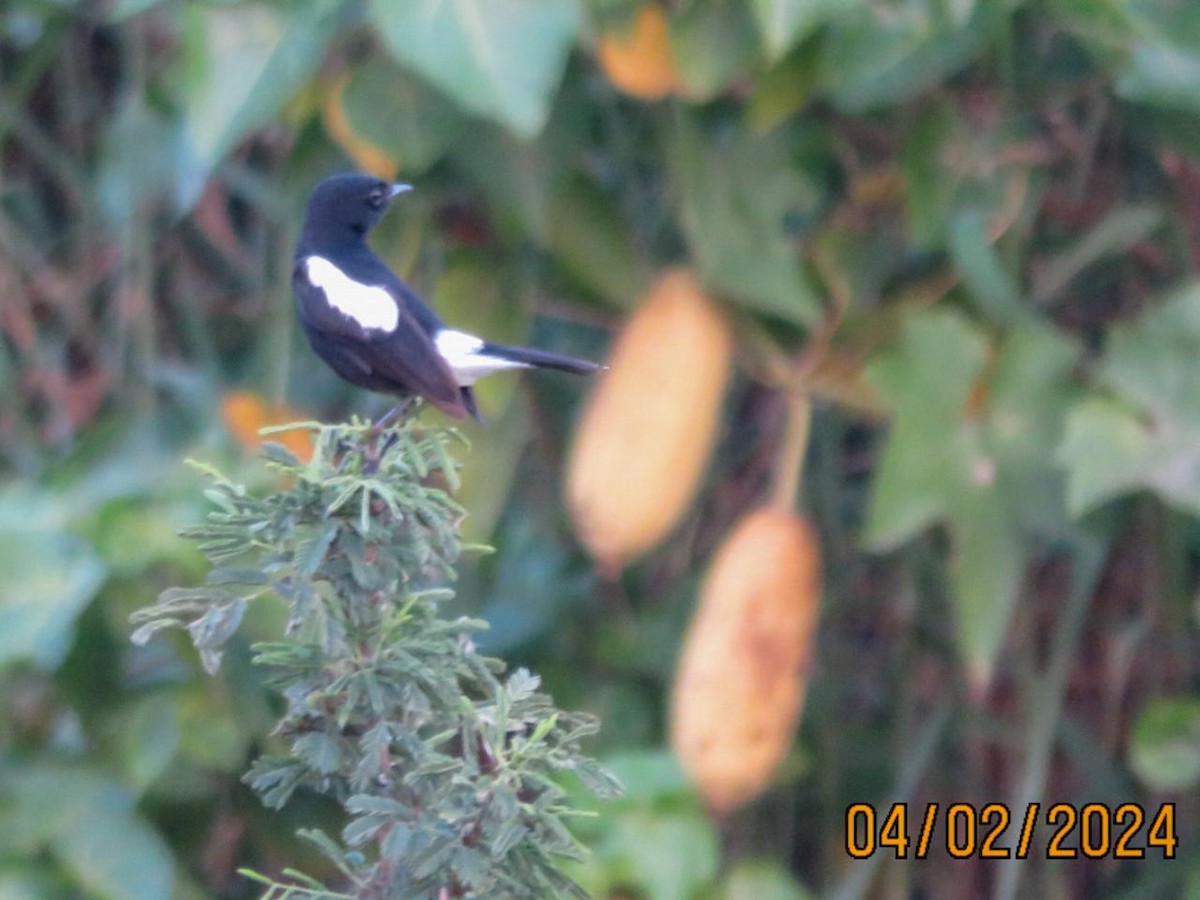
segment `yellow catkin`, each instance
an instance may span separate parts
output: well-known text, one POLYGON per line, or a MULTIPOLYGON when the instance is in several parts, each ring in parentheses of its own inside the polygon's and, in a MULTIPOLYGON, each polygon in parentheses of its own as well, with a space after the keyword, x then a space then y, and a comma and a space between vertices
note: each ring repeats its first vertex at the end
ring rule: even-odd
POLYGON ((567 468, 567 501, 577 534, 596 562, 610 575, 660 542, 681 519, 697 493, 719 429, 721 408, 730 373, 733 343, 729 323, 688 270, 672 269, 661 276, 615 342, 607 371, 603 372, 578 424, 567 468))
POLYGON ((628 28, 602 34, 597 41, 597 55, 601 66, 611 83, 624 93, 644 100, 658 100, 678 90, 682 84, 668 41, 668 21, 663 9, 656 5, 646 5, 637 10, 628 28))
POLYGON ((669 724, 671 746, 714 814, 723 815, 757 796, 767 787, 792 743, 803 705, 820 607, 820 551, 817 536, 807 521, 784 508, 768 507, 751 512, 737 524, 721 545, 702 585, 700 601, 686 635, 672 693, 669 724))

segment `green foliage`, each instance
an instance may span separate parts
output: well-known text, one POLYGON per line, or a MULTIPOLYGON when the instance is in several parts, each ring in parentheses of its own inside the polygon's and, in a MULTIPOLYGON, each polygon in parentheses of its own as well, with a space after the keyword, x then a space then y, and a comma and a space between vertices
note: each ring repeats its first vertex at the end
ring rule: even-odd
POLYGON ((793 238, 779 227, 789 214, 804 218, 813 214, 823 198, 819 183, 785 164, 790 153, 813 138, 802 133, 777 132, 765 138, 721 125, 706 130, 701 122, 681 115, 674 130, 671 151, 679 182, 680 224, 698 266, 717 287, 740 292, 746 305, 794 323, 812 323, 819 313, 815 292, 803 270, 792 246, 793 238))
POLYGON ((1136 322, 1113 329, 1107 354, 1097 374, 1113 394, 1095 397, 1072 415, 1062 455, 1071 466, 1070 501, 1074 512, 1085 512, 1106 500, 1139 485, 1155 490, 1167 500, 1193 512, 1200 511, 1200 484, 1192 478, 1200 431, 1194 399, 1194 385, 1200 373, 1200 286, 1191 286, 1164 299, 1156 311, 1136 322))
POLYGON ((1014 332, 1002 345, 987 383, 989 393, 986 405, 970 395, 980 390, 985 345, 981 335, 956 314, 931 312, 908 320, 900 347, 875 361, 868 373, 895 411, 895 426, 880 464, 865 538, 884 550, 907 541, 934 522, 948 522, 956 553, 952 568, 960 646, 973 676, 987 681, 1016 603, 1026 556, 1021 533, 1062 534, 1068 526, 1056 502, 1063 488, 1051 462, 1072 393, 1067 378, 1075 354, 1055 333, 1032 325, 1014 332))
POLYGON ((774 61, 779 59, 801 38, 806 36, 826 18, 834 14, 840 4, 830 0, 751 0, 751 8, 755 14, 768 58, 774 61))
POLYGON ((757 54, 757 38, 753 18, 746 4, 732 0, 692 0, 683 4, 671 30, 670 45, 676 59, 681 79, 689 95, 703 101, 712 100, 729 87, 753 64, 757 54))
POLYGON ((686 900, 713 882, 719 865, 717 832, 694 796, 676 760, 662 752, 642 752, 616 756, 608 762, 627 789, 627 795, 606 808, 602 817, 587 823, 586 836, 595 858, 580 866, 578 876, 593 897, 608 895, 626 885, 658 900, 686 900))
MULTIPOLYGON (((580 751, 580 741, 598 730, 594 717, 558 711, 538 689, 539 679, 521 668, 502 678, 503 663, 478 654, 471 637, 485 622, 439 617, 462 548, 456 528, 464 512, 448 493, 459 483, 448 431, 421 428, 409 422, 379 435, 370 425, 310 426, 316 435, 313 457, 305 464, 279 444, 265 444, 267 463, 286 486, 261 497, 207 468, 215 486, 206 493, 217 508, 204 524, 187 530, 213 565, 203 587, 167 589, 155 605, 134 615, 136 644, 166 627, 186 627, 209 672, 214 674, 249 605, 269 595, 287 602, 286 640, 256 643, 254 662, 270 670, 271 684, 286 700, 286 711, 275 729, 284 751, 258 758, 245 779, 269 807, 280 808, 301 788, 329 794, 343 804, 350 818, 342 830, 345 850, 317 830, 307 835, 341 870, 357 896, 530 898, 582 894, 556 867, 557 859, 581 857, 582 849, 565 825, 573 811, 555 778, 570 771, 598 796, 618 793, 614 779, 580 751)), ((280 885, 267 896, 288 895, 280 885)))
POLYGON ((1193 697, 1157 698, 1143 710, 1132 731, 1129 749, 1133 770, 1145 783, 1160 791, 1192 791, 1200 781, 1200 703, 1193 697))
MULTIPOLYGON (((105 567, 85 542, 77 536, 63 533, 61 523, 51 524, 49 528, 39 521, 31 528, 29 519, 24 519, 19 526, 14 522, 0 532, 0 566, 6 574, 0 594, 0 663, 30 657, 41 666, 53 669, 61 663, 69 648, 75 619, 94 597, 104 580, 105 567)), ((26 515, 31 511, 21 504, 26 515)))
MULTIPOLYGON (((251 505, 272 495, 260 471, 237 462, 217 410, 233 383, 332 421, 372 401, 341 386, 302 345, 290 309, 288 262, 305 194, 320 176, 367 164, 418 185, 375 234, 376 246, 451 321, 496 337, 601 357, 607 335, 665 264, 691 265, 737 324, 741 370, 705 494, 670 545, 608 585, 570 539, 557 480, 582 387, 566 379, 498 377, 480 392, 488 423, 460 474, 469 538, 496 545, 496 555, 459 561, 455 600, 412 585, 411 623, 433 607, 490 620, 471 640, 541 674, 557 698, 605 717, 597 754, 653 755, 663 739, 663 699, 698 577, 719 537, 773 476, 779 423, 778 371, 797 358, 815 362, 807 383, 817 400, 803 494, 828 562, 821 636, 799 745, 814 764, 716 834, 680 777, 636 780, 617 757, 630 794, 578 830, 596 852, 575 877, 595 894, 712 897, 773 890, 744 861, 769 856, 785 897, 789 870, 818 894, 938 893, 947 864, 840 866, 842 815, 848 803, 919 796, 1021 802, 1105 798, 1151 805, 1194 782, 1200 421, 1195 412, 1200 206, 1200 23, 1196 3, 961 0, 660 0, 674 80, 668 97, 648 102, 616 89, 597 48, 641 0, 414 2, 121 0, 104 4, 10 0, 0 8, 0 393, 0 841, 31 836, 0 851, 0 891, 40 899, 154 889, 180 897, 245 898, 239 866, 272 872, 300 859, 315 880, 275 894, 311 895, 344 875, 293 833, 346 825, 307 788, 271 815, 236 780, 258 751, 331 769, 347 798, 355 743, 337 731, 266 736, 276 719, 250 644, 273 645, 287 624, 272 576, 241 584, 247 560, 230 556, 215 581, 168 597, 220 673, 209 678, 183 638, 130 646, 126 617, 171 584, 197 584, 203 561, 173 533, 201 516, 195 482, 174 465, 183 454, 218 460, 251 505), (46 800, 79 790, 69 819, 46 800), (136 856, 150 876, 118 887, 136 856)), ((1082 867, 1036 859, 995 875, 995 894, 1180 894, 1197 865, 1082 867)), ((279 588, 337 545, 313 520, 276 559, 279 588)), ((381 529, 358 473, 333 515, 342 530, 381 529)), ((472 688, 479 717, 508 682, 480 675, 472 688)), ((1181 807, 1182 848, 1195 845, 1195 814, 1181 807)), ((312 614, 332 597, 318 580, 312 614)))
POLYGON ((173 876, 171 855, 161 836, 134 810, 134 797, 119 783, 99 775, 62 766, 39 764, 6 766, 0 770, 0 789, 10 800, 12 811, 5 816, 0 835, 0 855, 24 854, 30 856, 45 851, 56 857, 86 895, 123 900, 154 900, 168 895, 173 876))
POLYGON ((442 101, 432 88, 387 57, 374 57, 352 72, 341 99, 348 123, 353 133, 396 160, 411 177, 424 173, 462 137, 467 120, 455 107, 442 101))
POLYGON ((449 5, 438 0, 418 0, 401 4, 377 0, 372 5, 372 17, 395 55, 455 99, 458 104, 479 115, 496 119, 523 137, 532 137, 542 129, 549 111, 550 99, 560 79, 581 19, 577 0, 467 0, 449 5))
POLYGON ((207 168, 212 169, 247 132, 271 119, 319 64, 326 34, 335 25, 333 0, 314 0, 287 10, 262 4, 185 8, 186 72, 183 100, 188 111, 187 121, 193 150, 207 168))

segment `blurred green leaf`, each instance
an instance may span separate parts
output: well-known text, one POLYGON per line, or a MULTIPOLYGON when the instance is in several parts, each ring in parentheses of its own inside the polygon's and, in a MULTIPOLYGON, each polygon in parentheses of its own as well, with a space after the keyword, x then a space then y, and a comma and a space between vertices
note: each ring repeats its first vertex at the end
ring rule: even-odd
POLYGON ((751 6, 769 58, 773 60, 779 59, 799 40, 808 34, 825 19, 836 13, 843 13, 855 3, 842 0, 751 0, 751 6))
POLYGON ((723 900, 808 900, 813 895, 804 888, 779 864, 765 861, 747 861, 738 864, 728 876, 723 900))
POLYGON ((1067 415, 1082 392, 1073 373, 1083 350, 1062 334, 1026 321, 1007 336, 989 379, 985 431, 986 445, 999 463, 999 478, 1004 486, 1005 504, 1018 515, 1024 530, 1044 536, 1062 534, 1069 524, 1065 509, 1066 475, 1055 456, 1063 437, 1067 415))
POLYGON ((624 787, 624 795, 604 805, 599 817, 581 822, 581 833, 594 852, 573 873, 594 897, 606 896, 612 891, 635 889, 646 897, 692 897, 699 889, 710 886, 716 871, 716 849, 714 829, 693 786, 689 782, 673 754, 665 750, 636 750, 607 757, 605 765, 624 787), (673 843, 662 846, 662 854, 671 853, 676 858, 656 863, 646 848, 637 846, 643 839, 663 839, 673 843), (686 847, 673 846, 674 841, 685 843, 686 847))
POLYGON ((978 210, 967 209, 954 216, 951 223, 949 249, 956 265, 972 297, 990 320, 998 324, 1011 324, 1021 313, 1021 297, 1019 288, 1012 275, 1005 267, 988 236, 986 219, 978 210))
POLYGON ((463 523, 464 540, 475 543, 485 543, 491 540, 513 488, 514 477, 529 440, 532 424, 528 401, 519 391, 504 408, 493 414, 487 425, 471 434, 471 450, 464 460, 461 474, 462 484, 458 500, 469 513, 463 523))
POLYGON ((150 107, 139 96, 132 96, 108 122, 104 138, 97 184, 97 202, 108 221, 120 226, 128 226, 154 202, 169 200, 172 210, 182 211, 199 196, 208 169, 189 140, 184 123, 150 107))
POLYGON ((374 55, 367 63, 354 68, 340 100, 349 124, 357 136, 369 142, 397 161, 400 172, 416 175, 423 173, 440 158, 461 134, 466 124, 464 119, 446 99, 430 90, 425 84, 387 58, 374 55))
POLYGON ((969 1, 952 5, 927 0, 896 5, 883 15, 875 5, 865 4, 831 22, 825 46, 821 80, 832 102, 848 112, 859 112, 908 99, 967 65, 995 36, 1004 12, 1002 3, 969 1))
POLYGON ((146 822, 133 815, 109 815, 106 810, 88 809, 52 841, 54 852, 88 895, 113 900, 162 900, 170 895, 173 872, 171 856, 161 836, 146 822))
POLYGON ((951 561, 951 574, 956 590, 960 638, 966 657, 977 678, 986 678, 997 657, 1009 628, 1024 575, 1027 547, 1031 535, 1061 539, 1067 536, 1071 528, 1064 514, 1065 475, 1054 463, 1054 451, 1061 439, 1066 415, 1077 392, 1070 379, 1080 350, 1052 331, 1029 323, 1012 331, 1002 344, 987 384, 986 415, 973 465, 976 477, 971 489, 963 491, 951 506, 952 527, 959 552, 951 561), (994 467, 994 477, 983 478, 989 467, 994 467))
POLYGON ((950 221, 953 203, 963 178, 958 168, 946 166, 945 159, 950 143, 962 123, 948 102, 932 102, 919 116, 909 130, 903 152, 903 164, 907 182, 906 205, 910 235, 914 243, 923 248, 931 248, 939 245, 950 221))
POLYGON ((1133 26, 1136 7, 1144 4, 1102 4, 1086 0, 1053 0, 1052 5, 1056 18, 1062 27, 1077 35, 1088 44, 1097 49, 1104 49, 1110 53, 1125 43, 1133 26))
POLYGON ((485 122, 474 127, 474 140, 457 142, 453 150, 454 161, 468 172, 487 200, 489 223, 497 229, 502 239, 516 243, 532 238, 543 249, 551 246, 552 211, 559 196, 576 175, 578 167, 578 147, 585 141, 589 125, 586 96, 576 84, 560 92, 555 99, 548 122, 534 140, 523 140, 485 122))
POLYGON ((1137 321, 1115 327, 1111 330, 1099 375, 1102 381, 1155 416, 1163 418, 1174 416, 1184 418, 1194 406, 1197 377, 1200 369, 1200 282, 1168 294, 1137 321))
POLYGON ((901 236, 892 230, 856 227, 849 225, 831 224, 821 228, 810 243, 809 256, 829 291, 838 290, 847 300, 848 311, 869 313, 877 307, 880 297, 903 270, 909 259, 908 246, 901 236))
POLYGON ((1193 697, 1152 698, 1141 712, 1131 731, 1129 750, 1130 765, 1140 780, 1152 790, 1159 793, 1188 791, 1200 784, 1200 700, 1193 697))
POLYGON ((0 846, 6 853, 20 852, 29 853, 66 830, 73 821, 92 811, 103 810, 113 817, 126 814, 133 809, 133 797, 116 782, 83 769, 49 766, 29 766, 8 764, 0 768, 0 794, 5 801, 0 807, 0 846))
POLYGON ((1161 43, 1144 42, 1135 46, 1125 69, 1119 76, 1116 83, 1117 91, 1128 100, 1178 109, 1200 114, 1200 95, 1194 87, 1200 82, 1200 53, 1192 53, 1161 43))
POLYGON ((184 85, 187 108, 186 120, 197 155, 211 168, 249 131, 276 118, 286 101, 301 88, 323 59, 326 43, 334 32, 329 17, 337 5, 335 0, 313 0, 290 7, 272 6, 260 3, 185 7, 184 33, 188 58, 184 85))
MULTIPOLYGON (((165 496, 161 492, 153 503, 141 499, 106 503, 87 523, 86 534, 101 559, 113 574, 129 577, 141 574, 153 566, 167 564, 182 567, 197 567, 202 559, 169 527, 164 527, 164 522, 170 522, 178 509, 172 505, 173 498, 165 496)), ((162 491, 164 481, 155 481, 162 491)))
POLYGON ((530 138, 540 131, 548 116, 551 98, 560 83, 569 50, 581 22, 576 0, 460 0, 451 4, 436 0, 411 0, 403 3, 375 0, 371 5, 372 18, 395 57, 411 66, 467 110, 499 122, 521 137, 530 138))
POLYGON ((631 881, 656 900, 687 900, 696 891, 711 881, 716 872, 719 852, 715 832, 710 822, 702 815, 658 815, 646 813, 629 813, 620 818, 609 853, 617 853, 623 857, 631 881))
POLYGON ((33 850, 44 847, 52 851, 86 895, 115 900, 161 900, 169 895, 173 872, 172 859, 161 837, 136 814, 132 796, 116 782, 85 770, 50 766, 0 768, 0 793, 7 801, 0 809, 0 848, 33 850))
POLYGON ((1037 303, 1043 303, 1055 297, 1066 288, 1075 276, 1102 258, 1124 252, 1148 237, 1151 232, 1162 224, 1164 217, 1163 210, 1155 205, 1131 205, 1117 206, 1097 223, 1078 237, 1069 247, 1043 263, 1035 272, 1031 289, 1032 298, 1037 303))
POLYGON ((628 751, 606 758, 605 764, 615 776, 619 778, 626 788, 625 796, 617 801, 614 805, 641 805, 674 807, 683 806, 696 809, 700 808, 699 798, 674 754, 663 750, 628 751))
POLYGON ((575 177, 555 199, 551 207, 548 237, 551 251, 560 265, 584 286, 614 306, 629 309, 640 301, 648 282, 646 266, 639 257, 632 242, 629 224, 612 198, 586 179, 575 177))
POLYGON ((134 702, 120 717, 119 739, 121 746, 121 757, 127 783, 142 793, 164 772, 174 756, 179 743, 179 736, 173 696, 159 692, 134 702))
POLYGON ((27 864, 20 871, 15 868, 0 871, 0 900, 66 900, 67 892, 60 880, 45 872, 34 870, 33 864, 27 864))
POLYGON ((954 550, 950 563, 950 573, 954 591, 955 624, 959 647, 972 681, 978 686, 987 684, 1007 634, 1025 572, 1025 545, 1009 507, 1004 486, 989 469, 995 462, 980 452, 975 458, 974 482, 964 486, 953 500, 950 511, 954 550))
POLYGON ((1200 158, 1200 115, 1183 113, 1151 106, 1135 106, 1128 109, 1130 127, 1136 129, 1137 133, 1153 137, 1162 149, 1179 153, 1189 159, 1200 158))
POLYGON ((813 96, 819 86, 817 82, 819 59, 819 44, 814 41, 803 43, 772 67, 758 76, 754 81, 746 112, 747 122, 751 129, 759 133, 766 133, 781 125, 804 107, 813 96))
POLYGON ((797 324, 811 324, 820 314, 814 290, 801 266, 797 237, 788 234, 788 218, 810 216, 822 200, 823 188, 794 162, 797 138, 781 130, 760 138, 733 127, 703 128, 691 117, 678 118, 670 155, 677 183, 680 220, 690 248, 707 281, 751 307, 797 324))
POLYGON ((0 500, 9 510, 0 510, 0 633, 0 665, 20 659, 29 659, 47 669, 56 668, 65 656, 73 638, 76 620, 104 582, 107 573, 104 565, 81 538, 57 530, 62 526, 54 522, 40 523, 21 499, 22 493, 13 490, 0 500))
POLYGON ((550 630, 554 623, 580 606, 590 583, 589 577, 578 569, 572 570, 570 548, 563 539, 533 517, 516 517, 507 528, 494 558, 494 573, 482 615, 492 626, 475 640, 483 652, 501 656, 511 653, 550 630))
POLYGON ((692 100, 707 101, 729 87, 735 79, 748 73, 757 56, 758 44, 754 20, 743 0, 689 0, 671 22, 670 43, 686 93, 692 100))
POLYGON ((907 321, 898 347, 878 357, 868 368, 868 377, 880 390, 894 410, 893 426, 877 472, 865 539, 877 549, 891 549, 947 514, 950 502, 971 479, 969 462, 972 446, 964 428, 968 395, 984 362, 984 340, 959 316, 946 310, 914 316, 907 321))
POLYGON ((1195 4, 1171 2, 1167 0, 1150 0, 1129 5, 1124 29, 1111 29, 1117 41, 1128 46, 1116 78, 1116 89, 1119 94, 1132 101, 1193 113, 1200 112, 1200 100, 1195 89, 1200 73, 1200 9, 1195 4))
POLYGON ((1200 284, 1194 284, 1164 297, 1157 307, 1139 321, 1112 328, 1104 359, 1096 372, 1101 383, 1112 389, 1115 397, 1091 396, 1081 401, 1070 414, 1060 456, 1069 471, 1068 509, 1078 517, 1109 499, 1140 487, 1155 491, 1168 501, 1190 511, 1200 510, 1200 422, 1193 397, 1200 375, 1200 284))
POLYGON ((234 716, 231 706, 232 702, 225 691, 210 689, 202 683, 177 696, 175 708, 179 739, 179 752, 198 766, 226 772, 237 772, 242 768, 251 737, 240 733, 238 726, 241 720, 234 716))
POLYGON ((993 366, 985 370, 986 348, 982 337, 959 316, 948 311, 930 311, 907 319, 899 346, 877 357, 867 372, 894 410, 893 426, 876 477, 865 538, 876 547, 888 550, 938 521, 948 525, 954 548, 950 566, 959 644, 973 678, 986 683, 1005 637, 1024 574, 1027 538, 1022 528, 1041 533, 1060 533, 1066 526, 1061 517, 1062 474, 1054 469, 1050 450, 1056 445, 1073 394, 1067 380, 1077 352, 1067 341, 1031 324, 1014 330, 1000 347, 993 366))
POLYGON ((110 20, 116 22, 140 14, 165 2, 165 0, 115 0, 111 7, 110 20))
POLYGON ((1158 487, 1188 508, 1200 509, 1200 492, 1186 483, 1156 484, 1167 472, 1157 475, 1175 455, 1182 458, 1196 446, 1194 442, 1200 435, 1174 434, 1157 436, 1134 407, 1110 397, 1094 396, 1082 399, 1069 415, 1060 456, 1069 473, 1067 506, 1073 516, 1080 517, 1107 501, 1144 485, 1158 487))

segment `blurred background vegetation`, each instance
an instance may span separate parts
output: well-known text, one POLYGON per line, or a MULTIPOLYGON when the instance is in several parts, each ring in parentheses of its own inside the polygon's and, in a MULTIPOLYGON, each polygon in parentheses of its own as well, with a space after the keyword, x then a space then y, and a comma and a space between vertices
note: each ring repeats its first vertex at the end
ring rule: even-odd
POLYGON ((1200 896, 1200 131, 1200 5, 1183 0, 690 0, 647 6, 622 0, 302 0, 275 3, 7 0, 0 19, 0 898, 252 897, 236 867, 320 869, 294 830, 317 821, 336 831, 338 810, 310 797, 269 815, 238 779, 267 741, 276 701, 249 665, 248 641, 277 636, 280 617, 256 611, 211 679, 183 639, 131 646, 127 616, 169 586, 203 579, 202 560, 174 532, 204 516, 203 480, 180 461, 194 455, 263 479, 253 456, 262 424, 383 411, 386 402, 345 388, 308 350, 293 323, 289 263, 306 193, 321 176, 354 167, 416 183, 376 234, 375 246, 459 327, 597 358, 667 265, 689 266, 734 330, 736 371, 718 406, 716 445, 682 521, 648 554, 598 567, 573 536, 561 480, 588 385, 565 377, 495 377, 481 391, 487 427, 466 426, 467 535, 498 550, 461 573, 458 605, 491 621, 484 649, 540 673, 560 706, 598 712, 605 727, 593 749, 624 779, 628 793, 580 830, 594 857, 575 874, 598 898, 1200 896), (765 796, 716 818, 667 748, 667 695, 705 568, 733 524, 777 489, 797 392, 813 401, 801 507, 820 535, 825 581, 799 733, 765 796), (1177 859, 1046 861, 1042 829, 1030 861, 895 861, 887 850, 856 862, 843 849, 850 803, 1009 802, 1018 817, 1028 801, 1177 803, 1177 859))

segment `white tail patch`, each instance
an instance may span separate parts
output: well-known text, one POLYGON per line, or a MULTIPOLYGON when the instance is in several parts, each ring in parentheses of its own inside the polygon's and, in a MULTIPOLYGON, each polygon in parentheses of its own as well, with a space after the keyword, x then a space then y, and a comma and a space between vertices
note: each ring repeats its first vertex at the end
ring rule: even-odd
POLYGON ((464 332, 447 329, 442 329, 434 336, 435 344, 439 353, 448 364, 461 387, 470 386, 479 378, 499 371, 518 368, 529 368, 529 364, 480 353, 484 343, 482 339, 464 332))
POLYGON ((396 302, 384 286, 363 284, 349 277, 333 263, 322 257, 314 255, 306 258, 305 263, 307 277, 312 284, 322 290, 329 304, 365 329, 376 329, 390 332, 396 329, 399 319, 399 312, 396 302))

